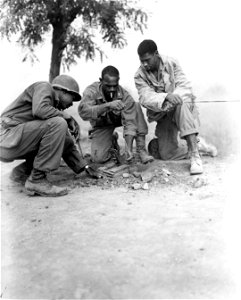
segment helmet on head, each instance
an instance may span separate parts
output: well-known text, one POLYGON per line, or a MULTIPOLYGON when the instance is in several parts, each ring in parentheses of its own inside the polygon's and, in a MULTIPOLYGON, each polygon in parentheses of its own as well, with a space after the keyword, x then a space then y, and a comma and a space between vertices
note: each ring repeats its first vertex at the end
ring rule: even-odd
POLYGON ((68 75, 63 75, 65 74, 57 76, 53 79, 52 84, 53 87, 59 88, 64 90, 75 95, 76 96, 74 101, 78 101, 81 100, 81 96, 79 93, 79 86, 76 80, 70 76, 68 75))

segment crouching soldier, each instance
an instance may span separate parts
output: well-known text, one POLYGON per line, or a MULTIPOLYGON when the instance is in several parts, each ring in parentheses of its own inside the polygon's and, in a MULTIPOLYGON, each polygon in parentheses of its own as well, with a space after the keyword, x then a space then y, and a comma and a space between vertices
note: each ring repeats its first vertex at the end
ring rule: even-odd
POLYGON ((99 176, 98 172, 90 167, 80 154, 71 135, 78 135, 78 125, 74 119, 68 114, 63 111, 74 104, 72 102, 81 100, 78 83, 71 77, 67 75, 59 75, 53 80, 52 84, 45 82, 37 82, 27 87, 21 95, 5 109, 1 116, 0 157, 1 161, 10 162, 20 159, 26 160, 12 171, 12 178, 26 180, 25 185, 26 191, 43 196, 60 196, 64 195, 68 192, 66 188, 54 186, 47 179, 46 174, 59 168, 62 157, 66 163, 75 173, 79 173, 85 170, 89 175, 98 178, 99 176))
POLYGON ((107 66, 102 71, 101 77, 99 82, 95 82, 86 88, 83 94, 83 98, 80 103, 78 109, 80 117, 84 120, 89 120, 92 127, 91 132, 91 155, 94 162, 103 163, 107 161, 113 157, 113 149, 118 148, 117 140, 117 136, 114 132, 115 128, 118 127, 123 126, 123 134, 126 146, 126 160, 130 162, 133 158, 133 142, 136 138, 136 149, 142 163, 147 163, 154 160, 152 156, 148 155, 145 144, 145 138, 148 131, 147 125, 139 103, 136 103, 129 93, 119 85, 119 71, 113 66, 107 66))

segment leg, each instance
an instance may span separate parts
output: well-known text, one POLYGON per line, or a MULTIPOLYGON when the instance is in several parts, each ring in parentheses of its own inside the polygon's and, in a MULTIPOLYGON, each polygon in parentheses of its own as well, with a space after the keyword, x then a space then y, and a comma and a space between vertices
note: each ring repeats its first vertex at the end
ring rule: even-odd
POLYGON ((169 113, 157 122, 155 133, 157 137, 158 141, 159 154, 161 159, 166 160, 178 160, 187 158, 188 154, 188 150, 186 146, 182 145, 179 145, 178 140, 178 129, 176 125, 173 121, 173 114, 169 113))
POLYGON ((175 110, 173 118, 179 129, 181 138, 184 138, 187 142, 188 150, 191 161, 191 165, 190 172, 192 174, 201 174, 203 171, 202 162, 199 154, 197 142, 197 134, 198 136, 200 121, 199 123, 198 113, 197 109, 195 105, 191 103, 183 103, 182 105, 178 105, 175 110))
POLYGON ((67 123, 63 118, 59 117, 55 117, 47 120, 37 120, 28 122, 24 124, 21 140, 17 147, 9 148, 1 148, 1 155, 6 159, 13 160, 26 158, 32 154, 30 153, 36 153, 33 163, 33 168, 37 169, 44 172, 48 172, 57 169, 59 166, 63 151, 67 129, 67 123))
POLYGON ((139 155, 141 162, 145 164, 146 163, 151 162, 155 159, 152 156, 148 155, 146 148, 146 143, 145 139, 147 134, 148 134, 148 129, 147 125, 143 112, 139 103, 137 101, 136 104, 136 113, 137 111, 136 118, 137 127, 136 144, 137 152, 139 155))
POLYGON ((110 151, 112 147, 112 138, 115 127, 111 126, 110 127, 98 128, 93 129, 91 136, 91 156, 94 162, 101 163, 103 163, 107 161, 111 158, 110 151))
POLYGON ((62 156, 67 165, 77 174, 83 171, 84 167, 86 166, 86 162, 84 158, 82 157, 75 144, 71 135, 67 132, 65 140, 63 154, 62 156))
POLYGON ((56 117, 44 121, 40 120, 29 122, 25 124, 20 145, 19 144, 17 156, 22 157, 31 152, 36 151, 36 155, 33 162, 33 168, 31 173, 25 184, 26 192, 33 194, 37 194, 43 196, 59 196, 66 195, 68 191, 64 188, 55 186, 48 182, 46 178, 46 173, 56 169, 59 167, 63 151, 67 129, 67 122, 62 118, 56 117))

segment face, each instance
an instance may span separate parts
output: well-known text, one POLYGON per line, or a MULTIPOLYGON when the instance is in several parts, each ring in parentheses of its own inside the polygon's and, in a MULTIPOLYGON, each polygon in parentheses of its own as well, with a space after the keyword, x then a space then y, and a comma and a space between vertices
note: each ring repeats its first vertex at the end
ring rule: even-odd
POLYGON ((118 87, 119 81, 119 77, 113 76, 111 76, 107 74, 105 74, 103 78, 99 80, 102 82, 102 90, 105 96, 109 101, 114 99, 114 97, 116 94, 118 87))
POLYGON ((154 71, 158 69, 159 65, 159 60, 158 53, 157 51, 153 53, 145 53, 144 55, 140 56, 139 57, 141 63, 145 69, 145 70, 149 72, 150 71, 154 71))
POLYGON ((61 90, 59 94, 59 102, 58 107, 60 110, 64 110, 68 108, 73 105, 73 102, 75 97, 74 95, 63 90, 61 90))

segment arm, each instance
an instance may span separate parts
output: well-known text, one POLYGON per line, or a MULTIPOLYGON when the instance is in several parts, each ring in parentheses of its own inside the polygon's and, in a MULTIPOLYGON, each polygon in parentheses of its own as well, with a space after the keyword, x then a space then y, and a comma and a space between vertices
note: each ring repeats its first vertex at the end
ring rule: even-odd
POLYGON ((136 87, 138 91, 140 104, 144 107, 153 111, 158 112, 162 111, 162 105, 167 95, 167 93, 157 93, 144 76, 145 75, 141 74, 138 70, 134 78, 136 87))
POLYGON ((126 90, 122 89, 123 98, 122 101, 124 105, 124 109, 121 112, 122 119, 123 131, 124 137, 128 135, 133 136, 135 136, 137 131, 136 117, 137 117, 135 101, 134 100, 132 97, 126 90))
POLYGON ((32 98, 32 113, 34 117, 41 119, 48 119, 56 116, 60 116, 63 117, 64 113, 60 111, 54 107, 54 96, 52 88, 48 83, 41 83, 35 87, 32 98))
POLYGON ((107 112, 114 110, 118 111, 123 109, 124 105, 121 100, 116 100, 109 102, 100 104, 96 103, 96 93, 94 88, 90 86, 84 91, 82 100, 81 101, 79 105, 78 110, 79 114, 83 120, 97 120, 99 116, 103 115, 107 112))
POLYGON ((109 103, 97 104, 96 101, 96 88, 95 84, 90 85, 92 86, 87 87, 83 93, 83 96, 78 107, 78 111, 80 116, 83 120, 91 121, 92 120, 97 120, 99 116, 109 111, 109 103))

